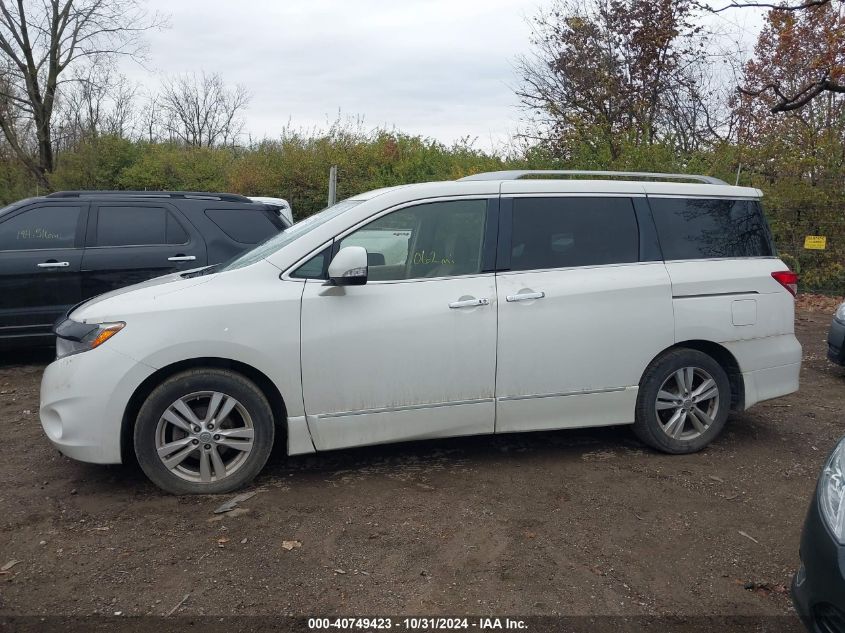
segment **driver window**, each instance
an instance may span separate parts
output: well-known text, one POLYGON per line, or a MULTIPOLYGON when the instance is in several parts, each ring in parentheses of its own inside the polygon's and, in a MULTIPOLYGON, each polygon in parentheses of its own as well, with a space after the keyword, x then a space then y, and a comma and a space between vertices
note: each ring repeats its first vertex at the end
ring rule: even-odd
POLYGON ((369 279, 373 281, 399 280, 467 275, 481 273, 482 253, 487 201, 477 199, 428 203, 404 208, 381 217, 346 237, 340 242, 340 247, 363 246, 368 254, 369 279))

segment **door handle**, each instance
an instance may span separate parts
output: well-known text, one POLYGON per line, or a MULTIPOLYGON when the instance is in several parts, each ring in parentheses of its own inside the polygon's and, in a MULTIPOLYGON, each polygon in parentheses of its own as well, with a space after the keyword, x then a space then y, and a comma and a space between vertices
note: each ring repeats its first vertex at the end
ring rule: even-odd
POLYGON ((70 266, 69 262, 47 261, 49 262, 45 262, 37 264, 37 267, 42 268, 61 268, 70 266))
POLYGON ((545 298, 545 293, 541 291, 539 292, 534 292, 522 293, 514 295, 509 295, 505 298, 507 302, 514 302, 537 299, 545 298))
POLYGON ((481 298, 479 299, 473 299, 461 300, 450 303, 449 306, 450 309, 455 309, 469 307, 474 307, 481 306, 489 304, 489 299, 485 298, 481 298))
POLYGON ((178 262, 185 261, 192 261, 196 260, 196 256, 191 255, 185 256, 187 255, 179 255, 173 256, 168 258, 168 261, 178 262))

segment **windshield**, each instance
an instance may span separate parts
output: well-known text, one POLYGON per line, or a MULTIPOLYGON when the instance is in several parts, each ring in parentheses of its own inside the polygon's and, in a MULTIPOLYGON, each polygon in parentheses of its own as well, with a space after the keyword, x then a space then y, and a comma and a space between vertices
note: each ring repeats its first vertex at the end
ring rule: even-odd
POLYGON ((0 215, 18 208, 36 199, 34 198, 27 198, 10 204, 1 208, 0 209, 0 215))
POLYGON ((214 270, 214 272, 222 272, 245 267, 264 259, 290 243, 351 208, 360 204, 363 200, 351 200, 347 199, 319 212, 293 225, 289 228, 237 257, 229 262, 214 270))

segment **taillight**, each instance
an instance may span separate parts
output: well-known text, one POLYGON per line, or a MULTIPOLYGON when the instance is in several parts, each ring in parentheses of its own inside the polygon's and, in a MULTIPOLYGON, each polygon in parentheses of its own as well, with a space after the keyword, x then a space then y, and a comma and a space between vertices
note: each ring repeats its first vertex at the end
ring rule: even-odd
POLYGON ((791 271, 778 271, 771 273, 771 276, 794 296, 797 295, 799 275, 791 271))

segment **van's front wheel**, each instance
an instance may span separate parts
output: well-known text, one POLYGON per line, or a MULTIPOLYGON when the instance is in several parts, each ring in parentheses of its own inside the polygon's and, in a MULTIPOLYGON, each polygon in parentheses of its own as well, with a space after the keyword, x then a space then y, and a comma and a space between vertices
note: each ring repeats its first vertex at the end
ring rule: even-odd
POLYGON ((678 349, 667 353, 655 360, 645 373, 641 382, 637 402, 634 432, 647 445, 667 453, 680 454, 696 452, 702 449, 718 436, 725 424, 729 412, 731 396, 728 376, 722 367, 711 357, 697 350, 678 349))
POLYGON ((209 368, 192 370, 177 374, 166 380, 150 394, 139 412, 134 433, 135 451, 139 464, 149 478, 160 487, 175 494, 224 493, 237 489, 252 480, 265 465, 273 446, 274 426, 270 405, 258 387, 239 374, 226 370, 209 368))

